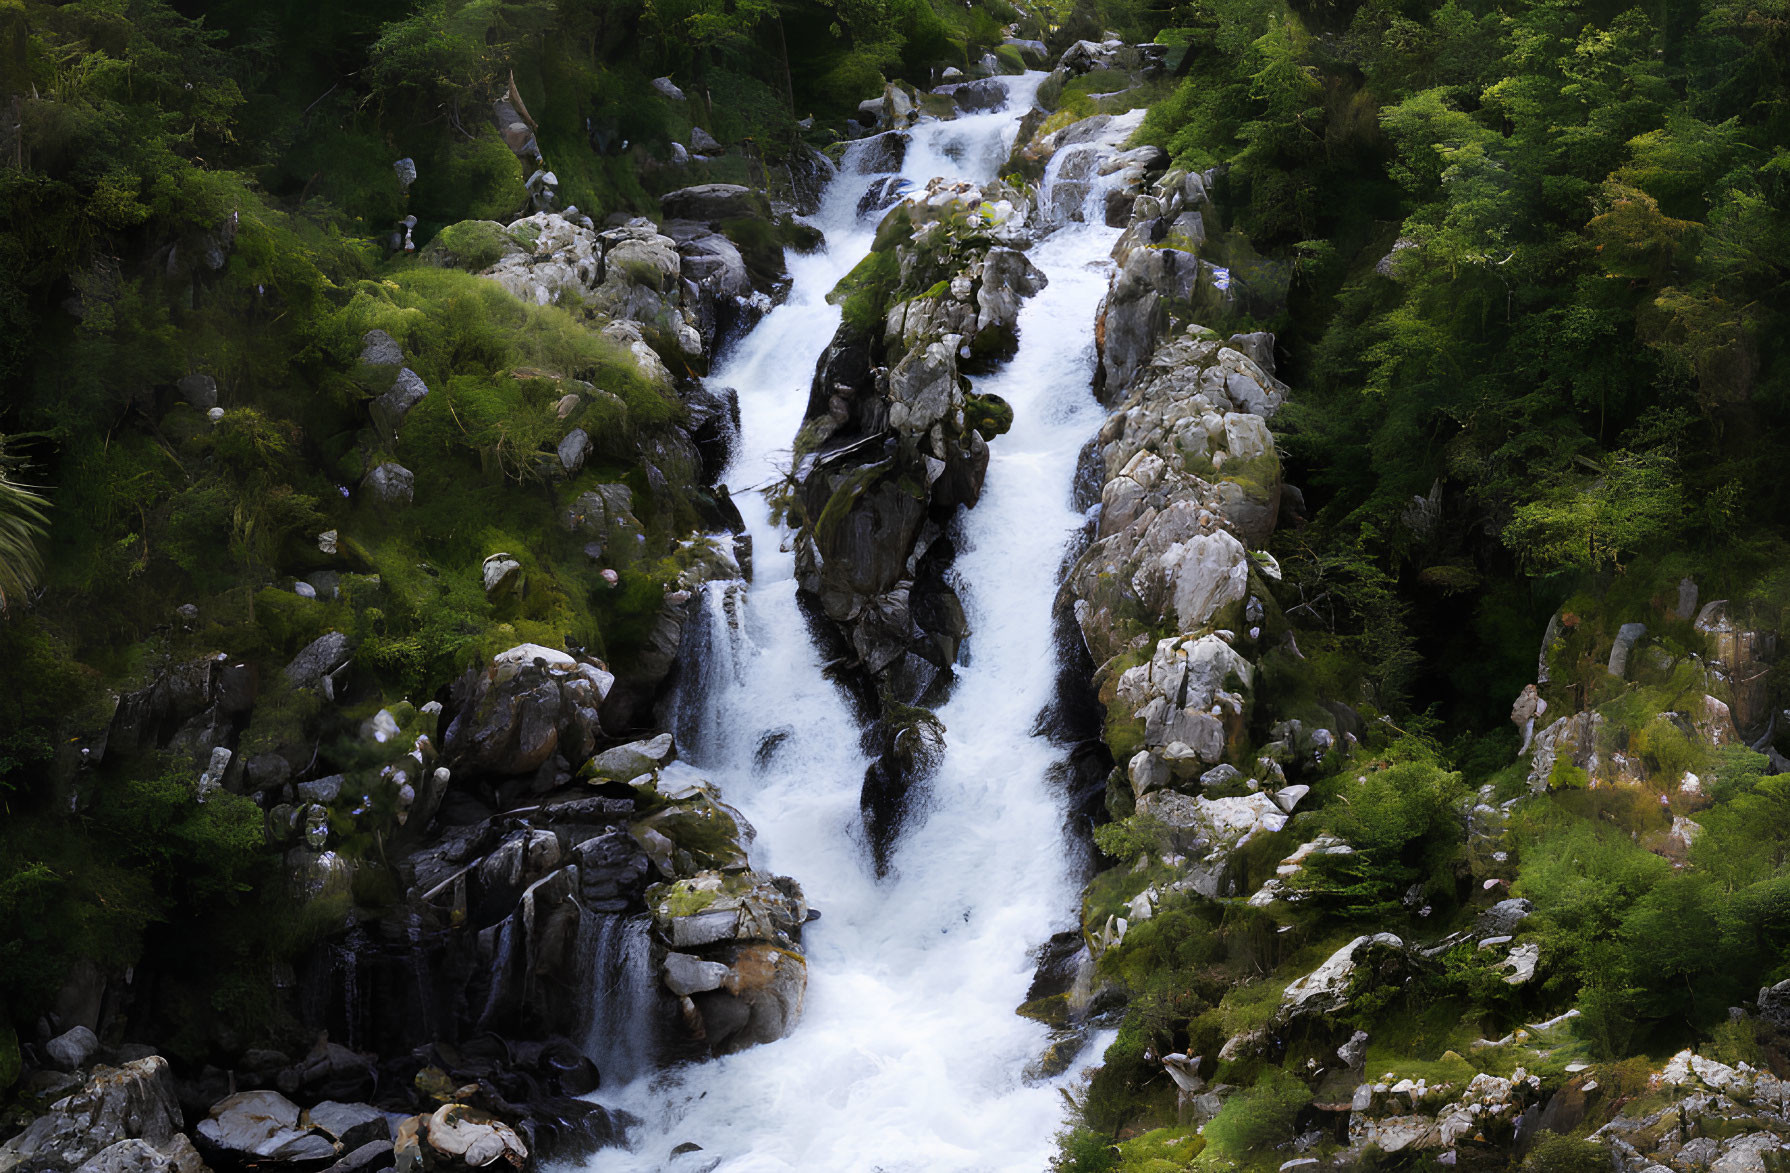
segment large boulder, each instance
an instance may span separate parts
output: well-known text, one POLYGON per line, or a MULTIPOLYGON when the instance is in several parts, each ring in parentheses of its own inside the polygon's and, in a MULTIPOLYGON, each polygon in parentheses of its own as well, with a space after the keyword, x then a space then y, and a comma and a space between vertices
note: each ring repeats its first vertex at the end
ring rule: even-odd
POLYGON ((1126 670, 1117 680, 1114 703, 1144 725, 1143 747, 1161 758, 1196 774, 1221 761, 1237 737, 1241 736, 1248 691, 1253 680, 1253 666, 1219 636, 1210 634, 1197 638, 1172 637, 1159 641, 1151 660, 1126 670))
MULTIPOLYGON (((0 1147, 0 1173, 52 1171, 61 1173, 74 1170, 124 1141, 139 1141, 172 1161, 181 1173, 196 1173, 201 1167, 181 1130, 183 1119, 170 1067, 163 1057, 153 1056, 114 1067, 98 1067, 83 1087, 59 1101, 0 1147)), ((108 1163, 142 1158, 141 1150, 133 1144, 113 1154, 108 1163)))
POLYGON ((341 1151, 327 1133, 301 1124, 301 1108, 276 1091, 264 1089, 235 1093, 214 1105, 196 1130, 202 1149, 221 1159, 240 1164, 267 1162, 304 1162, 333 1161, 341 1151))
POLYGON ((600 666, 539 645, 523 644, 498 654, 487 667, 470 669, 454 687, 454 715, 443 739, 443 755, 453 772, 468 771, 510 776, 534 772, 558 755, 568 769, 582 763, 592 753, 601 730, 598 714, 615 678, 600 666))
POLYGON ((769 208, 764 196, 752 188, 736 184, 712 183, 688 187, 669 192, 660 197, 661 211, 667 219, 698 221, 718 225, 725 221, 746 218, 769 218, 769 208))
POLYGON ((657 934, 670 948, 660 965, 662 986, 679 1001, 689 1042, 710 1054, 722 1054, 785 1037, 795 1027, 802 1010, 806 986, 806 965, 798 940, 809 909, 795 881, 758 872, 723 872, 710 869, 652 889, 647 895, 657 934))
POLYGON ((1288 816, 1269 795, 1261 793, 1214 799, 1202 795, 1191 796, 1170 790, 1158 790, 1145 794, 1137 803, 1137 813, 1161 823, 1176 851, 1190 857, 1183 874, 1173 886, 1213 898, 1235 894, 1231 866, 1237 850, 1257 836, 1276 833, 1285 827, 1288 816))
POLYGON ((602 246, 595 232, 556 213, 542 212, 517 221, 493 239, 501 255, 482 271, 482 275, 498 283, 522 301, 538 305, 581 304, 601 280, 602 246))
POLYGON ((1313 971, 1289 984, 1282 995, 1282 1011, 1332 1013, 1342 1007, 1359 962, 1372 949, 1380 946, 1401 951, 1404 944, 1401 938, 1390 932, 1358 936, 1337 950, 1313 971))

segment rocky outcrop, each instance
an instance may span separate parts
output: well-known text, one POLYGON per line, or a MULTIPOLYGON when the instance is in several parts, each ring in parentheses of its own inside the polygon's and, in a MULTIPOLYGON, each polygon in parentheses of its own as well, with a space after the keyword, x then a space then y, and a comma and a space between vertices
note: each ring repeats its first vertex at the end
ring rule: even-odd
POLYGON ((1265 542, 1277 524, 1281 489, 1279 462, 1267 421, 1287 390, 1242 349, 1250 339, 1222 341, 1196 326, 1156 349, 1119 400, 1096 440, 1095 455, 1101 475, 1100 504, 1091 544, 1070 573, 1066 592, 1109 708, 1109 723, 1136 730, 1151 760, 1134 762, 1130 775, 1175 776, 1186 783, 1240 750, 1251 718, 1252 661, 1276 645, 1274 603, 1268 585, 1279 573, 1271 558, 1250 551, 1265 542))
POLYGON ((1027 211, 1025 198, 997 183, 985 188, 934 181, 925 192, 891 210, 879 228, 875 251, 832 293, 846 319, 817 365, 798 451, 795 494, 799 587, 837 634, 842 668, 876 725, 871 737, 882 749, 865 786, 865 807, 873 841, 882 851, 898 825, 909 786, 924 770, 934 732, 916 707, 937 703, 948 686, 959 643, 968 634, 963 609, 944 574, 954 555, 946 532, 957 509, 976 504, 987 463, 987 445, 1011 419, 1004 403, 973 394, 965 376, 1009 357, 1017 344, 1018 307, 1046 281, 1020 250, 1027 211))
POLYGON ((453 770, 505 775, 534 773, 546 769, 567 777, 590 756, 601 733, 599 711, 615 681, 613 675, 597 664, 540 645, 524 644, 499 654, 483 670, 472 670, 455 686, 455 715, 442 738, 445 763, 453 770))
MULTIPOLYGON (((1125 226, 1097 326, 1097 394, 1110 413, 1083 458, 1082 500, 1091 508, 1087 545, 1070 570, 1059 599, 1091 660, 1107 745, 1119 764, 1107 781, 1107 810, 1125 820, 1149 852, 1136 865, 1167 869, 1118 914, 1082 926, 1095 954, 1123 943, 1125 931, 1170 898, 1243 898, 1263 909, 1298 899, 1296 879, 1314 857, 1349 854, 1350 845, 1328 835, 1280 848, 1283 860, 1265 882, 1252 881, 1245 845, 1281 834, 1310 792, 1327 753, 1348 741, 1347 708, 1309 701, 1271 709, 1257 694, 1266 679, 1296 680, 1308 673, 1273 591, 1281 570, 1264 548, 1281 522, 1282 474, 1270 421, 1291 392, 1274 374, 1274 337, 1264 333, 1222 337, 1193 320, 1213 270, 1199 255, 1211 206, 1205 177, 1174 171, 1145 188, 1159 157, 1085 146, 1105 141, 1106 127, 1074 124, 1028 145, 1059 176, 1073 164, 1074 183, 1107 175, 1124 198, 1125 226)), ((1365 936, 1291 987, 1276 1023, 1334 1011, 1354 969, 1354 953, 1399 943, 1365 936)), ((1267 1029, 1232 1038, 1221 1058, 1279 1045, 1267 1029)), ((1097 46, 1071 51, 1091 60, 1097 46)))
POLYGON ((152 1056, 115 1067, 97 1067, 86 1083, 31 1122, 22 1132, 0 1145, 0 1173, 49 1171, 68 1173, 98 1161, 96 1168, 142 1168, 146 1166, 186 1173, 201 1173, 203 1162, 182 1130, 183 1118, 170 1066, 161 1056, 152 1056))

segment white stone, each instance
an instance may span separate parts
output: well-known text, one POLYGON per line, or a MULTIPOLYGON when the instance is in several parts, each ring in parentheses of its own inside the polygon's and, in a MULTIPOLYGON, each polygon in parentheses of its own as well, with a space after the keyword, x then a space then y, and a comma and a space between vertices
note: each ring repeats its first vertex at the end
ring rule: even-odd
POLYGON ((1291 983, 1284 992, 1282 1005, 1292 1007, 1301 1006, 1316 997, 1336 995, 1346 990, 1355 965, 1355 953, 1366 945, 1385 944, 1396 948, 1404 946, 1402 939, 1390 932, 1359 936, 1339 949, 1313 972, 1291 983))

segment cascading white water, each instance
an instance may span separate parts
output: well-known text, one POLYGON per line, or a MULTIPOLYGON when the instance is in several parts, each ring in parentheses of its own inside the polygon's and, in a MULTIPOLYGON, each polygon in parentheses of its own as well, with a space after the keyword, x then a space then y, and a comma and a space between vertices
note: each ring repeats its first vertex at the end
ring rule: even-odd
MULTIPOLYGON (((855 165, 853 148, 816 221, 828 237, 826 252, 791 259, 792 294, 736 347, 710 381, 739 391, 743 435, 727 479, 752 534, 754 577, 743 606, 723 606, 722 586, 711 586, 709 655, 727 659, 705 669, 685 753, 756 826, 755 866, 795 876, 823 916, 804 933, 810 972, 805 1015, 787 1040, 603 1092, 599 1099, 643 1117, 630 1152, 601 1151, 588 1170, 718 1169, 724 1173, 937 1173, 1044 1169, 1064 1110, 1058 1087, 1026 1083, 1021 1074, 1049 1042, 1045 1028, 1014 1014, 1032 978, 1032 950, 1075 919, 1077 895, 1064 836, 1062 799, 1046 778, 1060 751, 1031 731, 1056 679, 1051 614, 1058 564, 1083 519, 1069 504, 1077 456, 1101 418, 1091 395, 1092 325, 1118 232, 1097 222, 1064 224, 1030 252, 1051 283, 1022 309, 1018 357, 975 387, 1003 396, 1015 410, 1012 432, 994 441, 982 502, 963 519, 957 577, 973 627, 953 698, 940 712, 948 748, 879 883, 864 847, 858 798, 867 763, 847 701, 827 678, 796 600, 792 558, 762 496, 742 491, 780 476, 803 414, 815 361, 840 320, 824 296, 868 249, 878 215, 855 215, 868 179, 855 165), (701 1149, 673 1158, 671 1149, 689 1142, 701 1149)), ((918 186, 937 175, 985 182, 996 174, 1042 74, 1011 79, 1008 111, 915 127, 901 173, 918 186)))
POLYGON ((584 1027, 583 1052, 592 1059, 605 1082, 624 1084, 645 1072, 654 1059, 653 1020, 639 1012, 650 1004, 656 979, 651 967, 650 920, 643 916, 600 914, 580 917, 578 948, 581 970, 592 978, 593 995, 584 1027))

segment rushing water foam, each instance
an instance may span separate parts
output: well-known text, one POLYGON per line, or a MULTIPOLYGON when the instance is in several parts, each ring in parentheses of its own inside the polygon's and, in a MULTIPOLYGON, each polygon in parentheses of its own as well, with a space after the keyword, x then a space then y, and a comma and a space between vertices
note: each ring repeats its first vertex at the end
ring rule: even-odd
MULTIPOLYGON (((1003 396, 1014 408, 1013 430, 994 441, 982 502, 962 519, 957 576, 972 626, 953 699, 940 711, 948 750, 880 883, 864 849, 858 800, 866 763, 847 701, 827 678, 796 599, 793 559, 761 496, 744 491, 781 476, 803 414, 814 363, 840 321, 824 295, 868 249, 876 217, 855 214, 869 182, 853 152, 830 188, 817 222, 829 239, 825 252, 791 259, 793 291, 730 355, 710 381, 739 391, 743 435, 728 480, 752 534, 754 578, 742 602, 735 587, 710 586, 708 664, 679 718, 687 755, 756 826, 755 866, 795 876, 823 916, 804 932, 810 978, 804 1017, 789 1039, 603 1092, 599 1098, 643 1117, 631 1151, 598 1153, 588 1170, 716 1169, 724 1173, 956 1173, 1042 1170, 1064 1110, 1058 1086, 1027 1083, 1021 1074, 1048 1044, 1046 1029, 1014 1014, 1032 976, 1031 950, 1074 921, 1077 895, 1064 836, 1063 799, 1046 778, 1060 751, 1031 731, 1056 679, 1051 617, 1057 567, 1082 519, 1069 504, 1077 456, 1101 419, 1091 394, 1092 326, 1117 233, 1097 221, 1063 225, 1030 252, 1051 283, 1022 308, 1017 358, 975 388, 1003 396), (701 1148, 675 1158, 670 1150, 688 1142, 701 1148)), ((996 174, 1042 74, 1011 79, 1008 111, 915 127, 901 173, 916 186, 937 175, 985 182, 996 174)))

